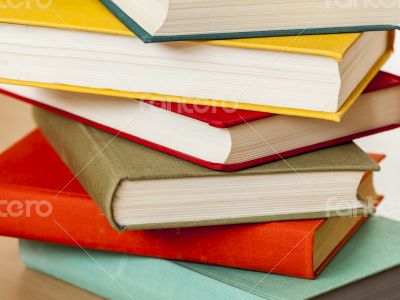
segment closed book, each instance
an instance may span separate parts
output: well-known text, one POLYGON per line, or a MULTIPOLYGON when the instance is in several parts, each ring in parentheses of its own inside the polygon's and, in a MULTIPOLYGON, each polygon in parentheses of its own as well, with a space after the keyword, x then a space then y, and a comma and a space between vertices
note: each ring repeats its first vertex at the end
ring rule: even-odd
POLYGON ((255 299, 282 299, 293 300, 317 298, 320 296, 324 299, 339 299, 328 296, 338 292, 342 299, 395 299, 399 292, 398 282, 392 280, 390 285, 381 280, 382 273, 400 265, 400 241, 399 237, 400 223, 380 217, 372 217, 335 258, 318 279, 312 281, 296 278, 235 269, 177 262, 94 251, 83 252, 82 249, 21 240, 20 247, 22 259, 28 267, 48 274, 109 299, 255 299), (368 284, 356 289, 351 289, 366 280, 368 284), (346 289, 351 294, 340 294, 340 290, 346 289))
POLYGON ((146 43, 170 41, 220 39, 288 35, 295 35, 366 31, 400 28, 400 8, 395 2, 391 5, 363 3, 341 3, 333 1, 322 1, 311 3, 307 1, 297 1, 293 3, 268 3, 261 1, 247 3, 243 2, 222 1, 212 2, 206 5, 201 1, 190 1, 186 2, 170 0, 162 4, 158 1, 100 0, 103 4, 133 32, 146 43), (374 13, 369 13, 372 8, 374 13))
POLYGON ((340 123, 333 123, 329 121, 240 110, 228 110, 223 108, 206 106, 196 106, 188 104, 147 101, 133 101, 129 99, 67 92, 13 85, 0 84, 1 94, 32 104, 110 133, 212 169, 224 171, 234 171, 339 144, 350 142, 351 140, 398 127, 400 123, 400 77, 380 71, 359 99, 349 110, 340 123))
POLYGON ((204 41, 145 45, 115 18, 99 1, 89 0, 85 2, 54 0, 50 9, 42 9, 36 6, 13 9, 9 7, 0 11, 0 46, 3 62, 0 66, 1 82, 72 91, 124 97, 129 98, 216 106, 326 119, 338 121, 355 101, 392 53, 394 31, 374 31, 358 33, 204 41), (91 18, 82 17, 90 12, 91 18))
POLYGON ((113 225, 120 229, 148 229, 216 225, 319 218, 336 216, 346 212, 351 215, 365 212, 366 202, 357 198, 357 189, 364 172, 378 170, 379 166, 353 143, 325 149, 266 164, 232 173, 214 171, 165 154, 107 133, 59 115, 34 107, 34 116, 38 125, 50 143, 65 162, 89 194, 100 207, 113 225))
MULTIPOLYGON (((11 216, 0 218, 0 234, 8 236, 94 249, 210 264, 220 265, 307 278, 315 278, 323 269, 363 222, 366 218, 360 217, 278 222, 255 224, 139 231, 130 231, 118 232, 113 229, 105 217, 79 184, 72 174, 50 146, 39 131, 35 131, 5 152, 0 155, 0 197, 3 201, 1 208, 1 214, 11 213, 11 216), (297 246, 288 256, 286 251, 295 245, 297 246), (14 211, 19 202, 23 203, 21 209, 14 211)), ((378 200, 371 183, 371 174, 367 173, 359 190, 363 197, 378 200)), ((373 155, 374 160, 379 161, 384 157, 380 155, 373 155)))

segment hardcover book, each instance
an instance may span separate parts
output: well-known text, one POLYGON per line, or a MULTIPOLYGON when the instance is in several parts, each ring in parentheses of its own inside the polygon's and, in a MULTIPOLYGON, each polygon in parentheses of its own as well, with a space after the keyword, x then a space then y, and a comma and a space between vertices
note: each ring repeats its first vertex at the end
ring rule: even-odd
POLYGON ((308 299, 362 299, 396 299, 400 290, 398 282, 400 259, 400 240, 399 235, 400 223, 380 217, 373 217, 357 233, 316 280, 309 280, 235 269, 124 255, 89 250, 85 253, 82 249, 29 241, 20 241, 21 258, 28 267, 48 274, 109 299, 202 299, 285 299, 289 300, 308 299))
POLYGON ((223 108, 174 103, 147 101, 133 101, 129 99, 67 92, 13 85, 0 84, 0 93, 32 104, 110 133, 212 169, 224 171, 234 171, 327 147, 348 142, 367 135, 398 127, 400 123, 400 77, 380 71, 357 102, 349 110, 340 123, 333 123, 329 121, 240 110, 229 110, 223 108))
MULTIPOLYGON (((218 265, 276 273, 305 278, 315 278, 324 268, 364 221, 363 217, 339 218, 263 223, 257 224, 154 230, 117 232, 110 225, 108 221, 44 138, 39 131, 35 131, 0 156, 0 196, 4 201, 0 213, 7 213, 7 207, 15 205, 15 201, 22 201, 24 208, 30 207, 29 215, 24 214, 17 217, 0 218, 0 234, 8 236, 109 251, 218 265), (288 256, 286 251, 294 245, 298 245, 288 256)), ((373 201, 380 199, 372 188, 371 173, 366 173, 358 191, 360 195, 373 201)), ((384 158, 380 155, 372 155, 377 162, 384 158)))
POLYGON ((346 212, 351 215, 365 212, 365 201, 357 199, 357 188, 364 171, 377 171, 380 167, 360 149, 352 143, 313 152, 232 173, 220 172, 204 168, 112 135, 39 108, 34 108, 34 116, 38 125, 51 144, 115 227, 121 229, 147 229, 249 223, 281 220, 308 219, 340 215, 346 212))
POLYGON ((377 73, 392 52, 394 32, 382 31, 356 33, 207 41, 145 45, 115 18, 99 1, 89 0, 85 2, 54 0, 49 10, 35 7, 17 9, 7 8, 0 10, 0 49, 4 63, 0 64, 1 82, 81 92, 149 100, 208 105, 334 120, 339 120, 377 73), (84 17, 85 13, 90 13, 91 18, 84 17))
POLYGON ((282 3, 278 1, 270 3, 264 1, 240 2, 223 0, 210 2, 206 5, 201 1, 190 1, 172 0, 164 1, 100 0, 104 5, 131 30, 146 43, 170 41, 238 38, 268 36, 313 34, 383 30, 399 28, 400 20, 400 8, 393 3, 393 5, 377 4, 355 3, 349 4, 331 0, 312 2, 305 0, 292 3, 282 3))

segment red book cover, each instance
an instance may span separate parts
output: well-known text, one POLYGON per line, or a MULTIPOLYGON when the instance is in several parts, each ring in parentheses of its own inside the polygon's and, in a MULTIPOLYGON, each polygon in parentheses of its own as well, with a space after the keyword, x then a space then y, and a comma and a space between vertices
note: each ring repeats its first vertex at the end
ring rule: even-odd
POLYGON ((318 270, 313 271, 313 242, 316 231, 326 220, 312 220, 193 228, 118 232, 113 229, 97 207, 44 138, 40 132, 36 130, 11 148, 0 155, 0 234, 13 237, 51 242, 81 247, 139 255, 220 265, 313 279, 319 273, 362 223, 363 219, 342 242, 318 270))
MULTIPOLYGON (((330 140, 300 148, 236 164, 220 164, 207 161, 186 154, 120 131, 67 112, 41 103, 37 101, 0 89, 1 93, 59 114, 107 132, 154 149, 200 165, 212 169, 222 171, 235 171, 292 156, 344 143, 349 142, 355 139, 399 127, 399 124, 393 124, 383 127, 377 128, 332 140, 330 140)), ((273 117, 273 114, 258 112, 212 107, 198 106, 195 110, 193 105, 187 104, 156 102, 151 102, 147 101, 149 104, 207 123, 211 126, 219 128, 227 128, 262 119, 273 117)), ((400 77, 384 72, 380 72, 367 88, 365 92, 371 92, 400 85, 400 77)))

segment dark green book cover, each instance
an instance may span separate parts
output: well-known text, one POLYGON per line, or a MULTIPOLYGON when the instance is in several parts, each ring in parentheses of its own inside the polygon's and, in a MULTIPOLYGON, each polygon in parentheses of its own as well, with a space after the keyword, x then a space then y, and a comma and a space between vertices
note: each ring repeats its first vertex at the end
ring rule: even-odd
POLYGON ((284 36, 310 35, 319 34, 328 34, 354 32, 375 31, 383 31, 396 29, 400 29, 400 26, 396 25, 378 25, 343 27, 319 28, 302 28, 290 30, 257 31, 249 32, 219 33, 205 34, 183 35, 159 36, 153 36, 146 31, 122 10, 111 0, 100 0, 103 4, 106 7, 129 29, 145 43, 180 41, 191 40, 214 40, 229 39, 248 38, 261 37, 284 36))
MULTIPOLYGON (((191 223, 179 222, 172 224, 151 224, 122 228, 118 226, 113 217, 112 202, 121 182, 125 180, 142 180, 216 176, 261 175, 283 173, 306 172, 343 171, 357 171, 378 170, 379 166, 365 153, 353 143, 321 150, 270 163, 236 172, 226 173, 205 168, 115 136, 64 117, 38 108, 34 108, 34 117, 39 127, 53 147, 75 175, 82 185, 102 210, 113 226, 119 229, 148 229, 168 227, 198 226, 237 223, 245 223, 277 220, 269 216, 261 218, 218 220, 213 223, 206 221, 191 223)), ((297 218, 320 218, 326 216, 326 212, 303 214, 297 218)), ((280 215, 279 220, 284 220, 289 218, 280 215)))

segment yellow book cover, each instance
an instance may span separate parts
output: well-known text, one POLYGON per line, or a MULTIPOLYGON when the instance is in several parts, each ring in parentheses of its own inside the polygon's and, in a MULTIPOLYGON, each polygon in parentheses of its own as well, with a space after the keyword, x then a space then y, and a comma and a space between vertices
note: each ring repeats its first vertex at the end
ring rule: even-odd
MULTIPOLYGON (((76 0, 50 0, 48 1, 11 2, 9 5, 3 5, 0 10, 0 22, 6 23, 84 31, 129 36, 133 36, 132 32, 128 29, 105 8, 99 1, 91 0, 80 1, 76 0)), ((258 111, 339 121, 344 114, 374 77, 393 51, 394 32, 392 32, 387 51, 365 77, 342 106, 338 112, 334 113, 270 106, 205 99, 183 97, 174 95, 163 95, 144 92, 133 92, 73 86, 58 84, 22 81, 0 78, 0 82, 4 83, 24 85, 77 92, 107 95, 121 97, 173 102, 179 102, 227 107, 233 107, 248 110, 258 111)), ((362 33, 348 33, 344 34, 315 35, 238 39, 232 40, 198 41, 193 43, 205 43, 218 46, 246 48, 282 52, 298 53, 328 57, 340 61, 353 44, 360 37, 362 33)))

